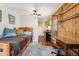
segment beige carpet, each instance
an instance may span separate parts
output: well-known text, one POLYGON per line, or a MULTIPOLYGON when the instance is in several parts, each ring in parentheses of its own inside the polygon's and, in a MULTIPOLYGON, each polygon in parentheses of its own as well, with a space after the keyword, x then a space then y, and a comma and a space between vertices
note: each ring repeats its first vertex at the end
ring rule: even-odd
POLYGON ((23 56, 55 56, 55 54, 51 54, 52 49, 53 50, 52 46, 43 46, 39 44, 34 42, 35 43, 31 43, 27 48, 23 54, 23 56))

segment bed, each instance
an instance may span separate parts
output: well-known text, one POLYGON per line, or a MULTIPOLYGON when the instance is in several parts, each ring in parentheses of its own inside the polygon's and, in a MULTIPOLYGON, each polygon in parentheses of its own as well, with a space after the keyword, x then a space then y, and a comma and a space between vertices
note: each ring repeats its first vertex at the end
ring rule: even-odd
MULTIPOLYGON (((26 48, 32 41, 32 31, 30 31, 27 29, 28 30, 23 33, 25 34, 15 36, 5 37, 0 38, 0 56, 14 56, 21 55, 26 48), (27 34, 26 35, 26 33, 27 33, 27 34), (30 34, 29 35, 29 33, 30 33, 30 34)), ((21 29, 23 30, 22 27, 21 29)))
POLYGON ((23 48, 28 45, 31 41, 31 36, 28 36, 25 35, 21 36, 11 37, 1 38, 0 40, 0 44, 4 46, 0 46, 0 50, 1 49, 4 51, 0 51, 1 52, 3 52, 2 56, 3 55, 8 55, 13 56, 11 55, 16 56, 20 54, 18 53, 22 53, 23 48), (5 53, 4 50, 4 49, 7 49, 5 53), (4 48, 2 47, 5 46, 4 48), (6 45, 7 45, 7 46, 6 47, 6 45))

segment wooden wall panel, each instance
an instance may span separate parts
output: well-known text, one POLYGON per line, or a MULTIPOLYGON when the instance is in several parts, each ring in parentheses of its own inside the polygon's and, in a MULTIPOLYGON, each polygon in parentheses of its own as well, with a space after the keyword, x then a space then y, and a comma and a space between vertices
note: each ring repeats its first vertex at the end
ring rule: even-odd
POLYGON ((72 39, 74 40, 75 38, 75 25, 74 18, 73 20, 69 20, 63 23, 64 30, 63 28, 65 35, 64 34, 65 38, 72 39))
POLYGON ((79 16, 76 21, 76 40, 79 41, 79 16))
MULTIPOLYGON (((79 41, 79 4, 77 3, 66 3, 62 6, 60 7, 62 8, 58 8, 62 11, 60 13, 58 9, 58 36, 60 36, 68 39, 69 41, 69 39, 77 41, 79 41), (77 16, 76 17, 76 15, 77 15, 77 16), (61 21, 63 22, 60 22, 61 21)), ((57 11, 56 14, 57 16, 57 11)))
MULTIPOLYGON (((74 41, 75 43, 78 42, 79 42, 79 3, 66 3, 64 4, 58 9, 54 15, 58 16, 57 20, 58 18, 58 26, 57 35, 62 38, 66 38, 67 39, 63 39, 69 42, 69 40, 72 41, 72 45, 74 41)), ((70 49, 68 52, 69 55, 77 55, 74 51, 70 49)), ((79 48, 78 51, 79 53, 79 48)), ((75 51, 77 51, 76 49, 75 51)), ((61 39, 61 41, 62 41, 62 40, 61 39)))
POLYGON ((49 17, 48 18, 46 22, 45 20, 45 26, 47 29, 49 25, 50 27, 52 20, 51 16, 49 17))
POLYGON ((54 15, 59 15, 62 11, 62 6, 53 14, 54 15))
MULTIPOLYGON (((79 42, 79 17, 77 17, 76 22, 76 38, 79 42)), ((77 11, 75 12, 79 13, 79 4, 77 7, 77 11)))
POLYGON ((68 8, 69 7, 73 4, 71 3, 64 3, 63 7, 62 5, 63 9, 63 10, 67 10, 68 8))

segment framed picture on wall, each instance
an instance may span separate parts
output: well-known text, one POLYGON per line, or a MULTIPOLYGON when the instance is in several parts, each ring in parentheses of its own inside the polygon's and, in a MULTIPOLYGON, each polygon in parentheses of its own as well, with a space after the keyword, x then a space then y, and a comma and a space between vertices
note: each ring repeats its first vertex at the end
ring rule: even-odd
POLYGON ((9 22, 9 24, 13 24, 14 26, 15 22, 15 16, 14 16, 10 14, 8 14, 9 22))
POLYGON ((0 10, 0 22, 2 22, 2 10, 0 10))

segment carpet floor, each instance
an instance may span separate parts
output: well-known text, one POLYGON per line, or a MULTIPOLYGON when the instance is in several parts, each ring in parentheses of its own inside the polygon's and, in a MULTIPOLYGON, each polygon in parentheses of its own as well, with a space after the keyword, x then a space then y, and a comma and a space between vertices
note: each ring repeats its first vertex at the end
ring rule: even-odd
POLYGON ((22 55, 23 56, 55 56, 57 54, 51 54, 52 50, 54 50, 52 46, 45 46, 41 45, 38 43, 34 43, 36 42, 32 43, 27 47, 27 48, 22 55))

